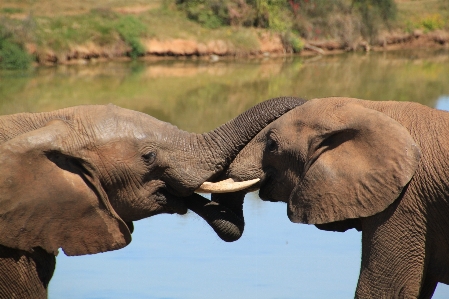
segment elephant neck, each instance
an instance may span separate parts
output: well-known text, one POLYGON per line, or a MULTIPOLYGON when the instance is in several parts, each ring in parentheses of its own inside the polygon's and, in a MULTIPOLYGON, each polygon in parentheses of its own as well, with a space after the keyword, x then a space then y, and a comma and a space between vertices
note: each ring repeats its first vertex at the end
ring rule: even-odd
MULTIPOLYGON (((19 113, 10 115, 0 116, 0 144, 15 137, 20 135, 37 129, 45 126, 49 121, 58 116, 53 112, 46 112, 42 113, 19 113)), ((60 113, 60 110, 56 111, 60 113)))

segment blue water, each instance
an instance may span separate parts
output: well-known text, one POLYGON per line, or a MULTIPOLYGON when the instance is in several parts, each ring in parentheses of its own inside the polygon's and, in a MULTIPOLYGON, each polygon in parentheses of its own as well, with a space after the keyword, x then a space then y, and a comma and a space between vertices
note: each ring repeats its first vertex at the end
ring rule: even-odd
POLYGON ((444 110, 449 111, 449 95, 443 95, 439 97, 436 103, 435 108, 442 110, 444 110))
POLYGON ((66 257, 62 252, 57 259, 57 269, 50 287, 50 298, 317 298, 351 298, 355 289, 359 270, 360 252, 360 233, 353 231, 338 233, 320 231, 313 226, 301 225, 291 223, 286 216, 286 205, 281 203, 267 203, 261 201, 253 193, 245 203, 244 210, 247 223, 243 237, 238 242, 228 243, 221 241, 204 221, 193 213, 184 216, 170 215, 162 215, 136 222, 132 243, 127 247, 118 251, 79 257, 66 257))
MULTIPOLYGON (((57 258, 57 266, 54 277, 50 285, 50 298, 153 298, 157 299, 220 298, 283 298, 353 298, 359 272, 361 248, 360 234, 354 230, 338 233, 321 231, 313 226, 290 223, 286 215, 286 204, 263 202, 251 193, 244 206, 246 225, 243 237, 235 243, 225 243, 218 238, 213 231, 201 218, 191 213, 184 216, 174 215, 161 215, 135 222, 133 240, 129 246, 121 250, 88 256, 68 257, 61 253, 57 258)), ((449 298, 449 286, 439 284, 434 299, 449 298)))

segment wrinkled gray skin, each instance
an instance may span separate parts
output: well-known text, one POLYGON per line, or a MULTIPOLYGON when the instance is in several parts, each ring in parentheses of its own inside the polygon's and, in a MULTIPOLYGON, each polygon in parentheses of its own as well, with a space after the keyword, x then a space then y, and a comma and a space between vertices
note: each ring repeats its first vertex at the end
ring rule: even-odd
MULTIPOLYGON (((449 284, 449 113, 426 107, 416 103, 394 102, 376 102, 345 98, 313 99, 284 115, 261 131, 238 155, 229 168, 225 177, 233 177, 236 181, 261 178, 259 195, 262 200, 287 202, 287 215, 293 223, 315 224, 319 229, 342 232, 353 227, 362 232, 362 257, 360 275, 356 291, 355 298, 431 298, 438 282, 449 284)), ((241 202, 247 190, 234 193, 213 195, 213 200, 220 202, 241 202)))
POLYGON ((60 247, 68 255, 83 255, 119 249, 131 242, 132 221, 162 213, 175 213, 184 214, 189 207, 203 217, 224 240, 231 241, 238 239, 243 231, 244 222, 239 213, 235 214, 231 208, 211 202, 197 194, 193 193, 203 182, 219 175, 240 150, 267 124, 303 101, 290 98, 279 98, 264 102, 250 109, 235 119, 208 133, 202 134, 188 133, 148 115, 110 105, 104 106, 80 106, 44 113, 24 113, 0 117, 0 298, 46 298, 48 284, 55 268, 55 257, 60 247))

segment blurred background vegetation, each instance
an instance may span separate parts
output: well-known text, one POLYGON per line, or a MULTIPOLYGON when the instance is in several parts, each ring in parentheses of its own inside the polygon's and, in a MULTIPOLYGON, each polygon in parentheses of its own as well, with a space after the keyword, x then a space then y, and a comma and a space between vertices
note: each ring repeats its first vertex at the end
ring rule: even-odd
POLYGON ((174 38, 204 42, 215 40, 223 40, 232 44, 235 49, 244 53, 257 51, 259 38, 264 32, 280 35, 284 48, 294 52, 299 52, 303 49, 305 42, 312 40, 334 40, 344 44, 349 49, 362 40, 368 43, 376 43, 379 35, 383 32, 410 33, 417 30, 424 32, 449 29, 449 0, 265 0, 104 0, 100 1, 88 0, 69 1, 49 0, 2 0, 0 4, 0 68, 27 68, 32 61, 42 62, 54 60, 77 47, 82 47, 87 52, 106 51, 110 57, 125 55, 136 58, 145 54, 145 47, 142 43, 142 39, 152 39, 165 40, 174 38))

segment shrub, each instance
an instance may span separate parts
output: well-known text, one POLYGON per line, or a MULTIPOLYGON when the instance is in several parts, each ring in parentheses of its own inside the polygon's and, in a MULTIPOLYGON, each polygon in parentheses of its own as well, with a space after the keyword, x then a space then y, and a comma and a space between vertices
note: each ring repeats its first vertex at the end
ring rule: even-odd
POLYGON ((139 39, 142 34, 146 31, 146 26, 136 18, 132 16, 124 16, 119 19, 116 28, 121 37, 131 48, 130 56, 133 58, 137 58, 138 56, 142 56, 145 52, 145 48, 141 43, 139 39))
POLYGON ((389 21, 395 19, 397 12, 397 8, 395 2, 392 0, 353 0, 353 6, 357 9, 361 16, 362 20, 362 35, 366 38, 373 40, 377 35, 379 29, 382 23, 389 26, 389 21))
POLYGON ((177 0, 176 2, 186 13, 188 18, 198 22, 199 23, 208 28, 213 29, 217 28, 223 25, 228 25, 229 21, 227 6, 223 1, 217 0, 177 0))
POLYGON ((431 14, 433 15, 428 15, 423 18, 420 23, 420 24, 425 30, 430 31, 441 29, 445 26, 444 21, 440 14, 431 14))
POLYGON ((302 51, 304 47, 304 43, 302 39, 296 34, 292 32, 287 32, 282 36, 282 40, 285 48, 290 49, 291 49, 292 52, 297 53, 301 52, 302 51))
POLYGON ((29 28, 22 26, 15 26, 9 23, 10 20, 3 19, 0 25, 0 68, 5 69, 25 69, 29 67, 32 61, 32 57, 27 52, 22 44, 22 40, 24 40, 24 34, 23 30, 29 28))
POLYGON ((25 51, 23 47, 13 42, 9 38, 0 37, 0 68, 5 69, 26 69, 30 66, 32 59, 30 55, 25 51))
POLYGON ((277 31, 285 31, 290 29, 292 23, 291 21, 292 15, 289 13, 287 1, 281 0, 270 0, 266 1, 260 0, 253 0, 248 2, 255 7, 256 13, 256 17, 254 23, 255 26, 263 28, 268 28, 273 29, 277 31))
POLYGON ((214 29, 223 26, 228 25, 267 28, 270 28, 278 31, 282 31, 289 28, 291 25, 287 1, 283 0, 177 0, 176 3, 180 9, 185 11, 188 17, 208 28, 214 29))

